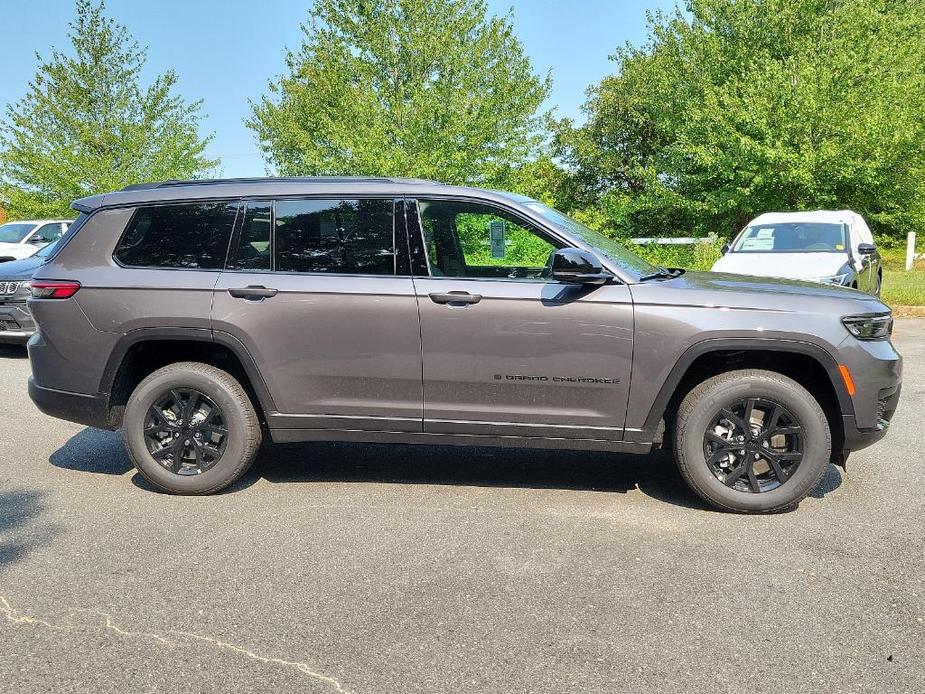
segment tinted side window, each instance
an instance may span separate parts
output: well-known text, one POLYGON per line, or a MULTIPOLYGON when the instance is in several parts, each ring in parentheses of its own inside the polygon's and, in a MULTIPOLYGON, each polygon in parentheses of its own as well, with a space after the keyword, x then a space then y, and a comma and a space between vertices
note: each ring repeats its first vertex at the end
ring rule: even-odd
POLYGON ((126 266, 203 269, 219 269, 223 267, 237 208, 237 203, 219 202, 140 207, 136 211, 114 254, 114 259, 126 266))
POLYGON ((236 270, 267 271, 271 270, 271 232, 272 202, 266 201, 247 201, 245 205, 242 225, 238 238, 237 246, 230 257, 228 267, 236 270))
POLYGON ((325 273, 390 275, 395 273, 393 201, 389 199, 325 200, 306 200, 276 201, 275 269, 279 271, 325 273))

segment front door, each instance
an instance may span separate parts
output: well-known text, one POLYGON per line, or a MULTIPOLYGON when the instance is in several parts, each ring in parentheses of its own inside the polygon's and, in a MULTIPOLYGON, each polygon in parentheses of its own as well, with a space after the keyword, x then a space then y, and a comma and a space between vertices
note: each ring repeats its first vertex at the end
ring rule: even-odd
POLYGON ((398 275, 392 199, 305 199, 248 201, 229 253, 228 265, 215 287, 212 321, 213 331, 234 335, 249 350, 270 393, 276 413, 269 415, 271 427, 279 429, 315 428, 413 432, 422 431, 421 351, 417 304, 410 274, 398 275))
POLYGON ((622 439, 633 347, 632 301, 627 287, 619 283, 596 287, 561 284, 548 278, 547 264, 552 252, 565 244, 514 212, 469 201, 423 200, 408 206, 409 238, 423 240, 428 276, 414 277, 420 312, 423 358, 425 432, 440 433, 617 440, 622 439))

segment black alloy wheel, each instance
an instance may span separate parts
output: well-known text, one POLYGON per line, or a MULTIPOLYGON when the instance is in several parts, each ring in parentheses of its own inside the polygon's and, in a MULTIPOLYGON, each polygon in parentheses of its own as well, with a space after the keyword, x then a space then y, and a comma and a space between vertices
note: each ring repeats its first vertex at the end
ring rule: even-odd
POLYGON ((217 464, 224 454, 229 433, 224 415, 218 405, 202 392, 192 388, 173 388, 155 400, 149 408, 144 423, 144 441, 149 453, 165 469, 177 475, 189 476, 202 474, 217 464))
POLYGON ((715 415, 704 434, 703 448, 706 464, 714 476, 729 488, 748 493, 766 493, 781 486, 794 475, 803 459, 804 443, 803 429, 797 418, 781 404, 767 398, 744 398, 728 404, 715 415))

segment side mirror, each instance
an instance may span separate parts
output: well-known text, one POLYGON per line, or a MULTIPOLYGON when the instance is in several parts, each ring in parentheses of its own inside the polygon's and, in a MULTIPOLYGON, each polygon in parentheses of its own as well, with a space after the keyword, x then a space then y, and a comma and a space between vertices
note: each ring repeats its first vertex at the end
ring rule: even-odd
POLYGON ((858 253, 861 255, 871 255, 875 253, 877 249, 874 244, 866 243, 861 243, 858 247, 858 253))
POLYGON ((727 242, 722 245, 721 250, 721 254, 723 255, 727 254, 730 250, 731 248, 730 244, 727 242))
POLYGON ((581 284, 602 285, 613 279, 613 275, 605 270, 596 255, 586 250, 575 248, 564 248, 556 251, 552 257, 552 275, 555 280, 566 283, 581 284))
POLYGON ((43 238, 39 237, 34 237, 30 239, 29 238, 28 243, 32 245, 41 246, 45 245, 49 242, 43 238))

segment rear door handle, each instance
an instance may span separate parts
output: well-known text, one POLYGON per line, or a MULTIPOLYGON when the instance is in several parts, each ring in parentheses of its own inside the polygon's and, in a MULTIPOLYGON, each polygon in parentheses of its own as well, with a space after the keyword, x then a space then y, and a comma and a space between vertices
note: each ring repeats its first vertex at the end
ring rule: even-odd
POLYGON ((430 293, 429 296, 432 301, 437 304, 458 305, 476 304, 481 301, 482 296, 477 294, 473 294, 463 291, 454 291, 447 293, 430 293))
POLYGON ((278 294, 278 290, 274 288, 268 288, 258 285, 254 285, 241 288, 229 288, 228 292, 233 298, 252 299, 272 298, 278 294))

